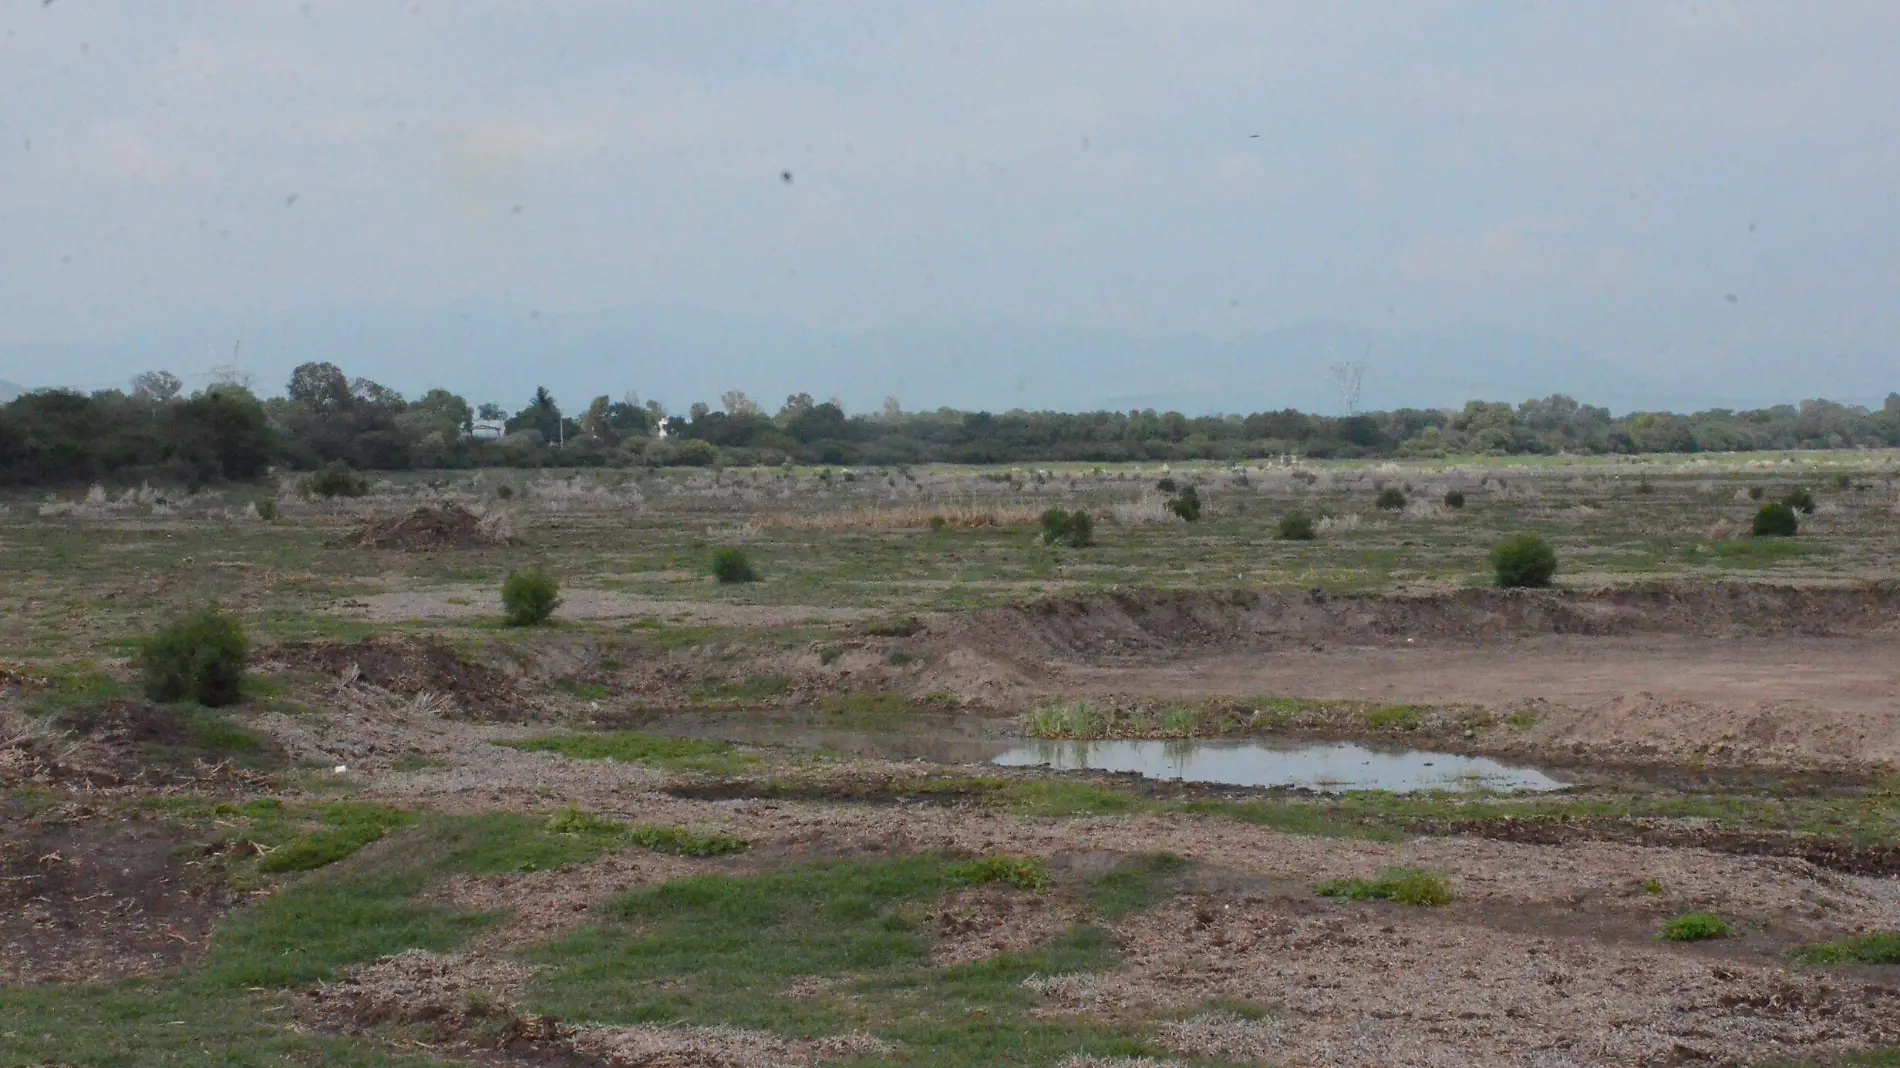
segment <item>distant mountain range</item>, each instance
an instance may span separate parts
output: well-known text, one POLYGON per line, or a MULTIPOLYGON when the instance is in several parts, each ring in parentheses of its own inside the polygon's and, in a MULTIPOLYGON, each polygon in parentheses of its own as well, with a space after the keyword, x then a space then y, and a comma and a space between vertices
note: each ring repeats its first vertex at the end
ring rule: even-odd
POLYGON ((901 398, 907 409, 1170 409, 1192 414, 1282 409, 1335 414, 1344 406, 1328 367, 1341 360, 1365 363, 1360 409, 1456 407, 1471 399, 1516 401, 1560 393, 1615 410, 1757 407, 1821 395, 1847 403, 1878 404, 1895 382, 1874 381, 1892 361, 1740 354, 1731 371, 1707 367, 1641 370, 1535 334, 1468 323, 1409 333, 1380 332, 1345 323, 1315 320, 1230 338, 1013 323, 959 325, 912 321, 861 332, 834 331, 675 307, 635 307, 584 313, 548 313, 484 302, 466 302, 428 312, 357 308, 214 327, 183 327, 93 343, 0 346, 0 372, 43 386, 120 387, 139 371, 169 368, 197 389, 241 341, 238 359, 262 393, 280 393, 293 366, 324 359, 414 397, 435 386, 515 409, 541 384, 572 411, 599 393, 657 398, 676 411, 737 388, 771 411, 796 391, 840 398, 851 412, 876 408, 887 394, 901 398))

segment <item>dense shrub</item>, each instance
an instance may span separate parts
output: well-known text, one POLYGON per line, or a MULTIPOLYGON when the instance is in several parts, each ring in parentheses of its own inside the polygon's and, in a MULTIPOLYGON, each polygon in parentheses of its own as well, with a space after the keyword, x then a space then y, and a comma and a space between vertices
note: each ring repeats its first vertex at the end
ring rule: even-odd
POLYGON ((1817 504, 1810 492, 1804 488, 1797 488, 1783 497, 1782 502, 1794 511, 1810 515, 1814 513, 1817 504))
POLYGON ((266 522, 275 521, 278 517, 278 506, 276 500, 267 498, 255 502, 254 509, 259 519, 266 522))
POLYGON ((237 702, 248 658, 248 644, 239 624, 214 608, 207 608, 170 624, 141 643, 137 662, 147 696, 156 701, 167 702, 190 698, 212 708, 237 702))
POLYGON ((1159 492, 1167 494, 1174 494, 1178 487, 1176 481, 1171 477, 1163 477, 1156 483, 1156 488, 1159 492))
POLYGON ((1557 557, 1549 544, 1535 535, 1518 535, 1500 543, 1493 549, 1492 560, 1498 586, 1508 588, 1548 586, 1557 568, 1557 557))
POLYGON ((1044 542, 1048 544, 1062 543, 1075 548, 1082 548, 1093 544, 1093 522, 1088 513, 1080 509, 1070 511, 1053 507, 1042 513, 1041 522, 1044 542))
POLYGON ((1198 521, 1202 513, 1202 502, 1194 485, 1188 485, 1174 498, 1168 502, 1169 509, 1177 516, 1188 523, 1198 521))
POLYGON ((1375 501, 1375 506, 1380 509, 1391 510, 1401 510, 1407 505, 1407 499, 1403 491, 1395 487, 1388 487, 1379 491, 1375 501))
POLYGON ((1752 500, 1760 500, 1764 494, 1764 488, 1758 485, 1748 487, 1747 492, 1748 497, 1752 500))
POLYGON ((737 547, 727 546, 715 550, 712 562, 712 573, 720 584, 752 583, 758 580, 759 576, 744 550, 737 547))
POLYGON ((1775 502, 1762 507, 1754 517, 1752 531, 1755 537, 1794 537, 1798 531, 1798 521, 1793 507, 1783 502, 1775 502))
POLYGON ((547 621, 561 603, 558 580, 551 575, 537 568, 526 571, 511 572, 505 580, 502 591, 506 625, 517 627, 538 625, 547 621))
POLYGON ((360 497, 366 494, 369 488, 367 480, 356 475, 348 465, 341 461, 331 461, 306 479, 305 486, 310 494, 327 498, 344 497, 360 497))
POLYGON ((1316 524, 1311 516, 1303 512, 1296 511, 1288 514, 1281 519, 1278 525, 1277 535, 1280 540, 1313 540, 1316 536, 1316 524))
POLYGON ((497 497, 504 500, 511 499, 515 494, 513 487, 507 484, 502 484, 496 491, 497 497))
POLYGON ((1461 509, 1465 506, 1466 500, 1465 496, 1460 490, 1453 490, 1447 491, 1443 498, 1443 502, 1446 507, 1453 509, 1461 509))

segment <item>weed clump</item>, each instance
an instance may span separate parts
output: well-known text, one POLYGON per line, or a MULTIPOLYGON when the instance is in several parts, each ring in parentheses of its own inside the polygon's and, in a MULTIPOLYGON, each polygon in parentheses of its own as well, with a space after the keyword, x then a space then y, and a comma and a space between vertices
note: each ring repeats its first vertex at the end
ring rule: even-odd
POLYGON ((1388 487, 1379 491, 1375 501, 1375 507, 1384 510, 1403 510, 1408 502, 1404 493, 1401 489, 1394 487, 1388 487))
POLYGON ((171 702, 189 698, 211 708, 238 702, 249 653, 248 643, 239 623, 214 608, 207 608, 170 624, 142 642, 139 649, 138 664, 146 695, 154 701, 171 702))
POLYGON ((999 882, 1027 891, 1039 892, 1050 886, 1051 878, 1041 862, 1033 858, 990 856, 958 865, 952 872, 953 878, 971 885, 999 882))
POLYGON ((1405 868, 1389 868, 1371 880, 1358 879, 1333 882, 1322 885, 1315 891, 1321 896, 1357 901, 1384 900, 1411 907, 1442 907, 1451 903, 1453 895, 1449 882, 1444 876, 1419 869, 1405 868))
POLYGON ((346 464, 339 460, 326 464, 306 479, 303 485, 309 494, 328 498, 365 496, 369 488, 367 480, 359 476, 346 464))
POLYGON ((1764 494, 1764 490, 1762 486, 1757 485, 1748 487, 1747 492, 1748 497, 1752 500, 1760 500, 1764 494))
POLYGON ((1799 524, 1793 507, 1784 502, 1775 502, 1762 507, 1753 519, 1752 532, 1755 537, 1792 537, 1797 535, 1799 524))
POLYGON ((1518 535, 1500 543, 1493 549, 1492 560, 1497 586, 1505 588, 1548 587, 1557 568, 1557 557, 1549 544, 1535 535, 1518 535))
POLYGON ((1295 541, 1314 540, 1317 535, 1316 524, 1311 516, 1303 512, 1296 511, 1288 514, 1281 519, 1278 525, 1277 536, 1280 540, 1290 540, 1295 541))
POLYGON ((1816 503, 1811 493, 1806 488, 1796 488, 1784 496, 1781 502, 1793 511, 1812 516, 1816 508, 1816 503))
POLYGON ((1188 485, 1181 490, 1179 494, 1168 502, 1168 509, 1185 522, 1197 522, 1201 517, 1203 505, 1197 490, 1193 485, 1188 485))
POLYGON ((1728 938, 1732 932, 1728 924, 1716 914, 1705 912, 1690 912, 1671 918, 1663 923, 1658 937, 1667 941, 1689 942, 1728 938))
POLYGON ((1084 548, 1093 544, 1093 521, 1087 512, 1080 509, 1068 511, 1058 507, 1052 507, 1043 513, 1040 519, 1043 535, 1043 541, 1047 544, 1064 544, 1074 548, 1084 548))
POLYGON ((1466 500, 1464 493, 1458 490, 1450 490, 1443 495, 1443 504, 1447 507, 1453 509, 1461 509, 1465 506, 1466 500))
POLYGON ((628 838, 633 844, 650 851, 688 857, 708 857, 742 852, 749 848, 750 843, 746 839, 725 834, 697 835, 681 828, 660 826, 637 826, 628 831, 628 838))
POLYGON ((744 550, 737 547, 728 546, 715 550, 712 563, 712 573, 720 584, 739 584, 759 581, 759 576, 744 550))
POLYGON ((254 509, 257 516, 262 522, 274 522, 278 517, 278 506, 276 500, 267 498, 254 502, 254 509))
POLYGON ((560 604, 558 580, 546 572, 536 569, 523 572, 511 572, 504 582, 502 593, 506 625, 513 627, 535 626, 546 622, 560 604))
POLYGON ((1813 965, 1900 965, 1900 932, 1883 932, 1854 937, 1797 948, 1790 954, 1799 963, 1813 965))

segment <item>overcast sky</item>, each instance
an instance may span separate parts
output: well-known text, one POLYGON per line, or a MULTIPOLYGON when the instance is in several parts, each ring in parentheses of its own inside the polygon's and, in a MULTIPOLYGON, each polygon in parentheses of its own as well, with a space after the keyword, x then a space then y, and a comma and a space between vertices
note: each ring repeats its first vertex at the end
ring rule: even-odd
MULTIPOLYGON (((0 344, 98 339, 173 324, 364 306, 426 308, 476 298, 559 312, 658 302, 843 329, 903 321, 1023 321, 1226 336, 1317 316, 1398 331, 1466 321, 1534 331, 1639 367, 1690 366, 1766 349, 1796 364, 1818 349, 1900 367, 1900 5, 1891 0, 1542 2, 843 2, 360 0, 0 0, 0 344)), ((58 376, 0 363, 0 377, 38 383, 58 376)))

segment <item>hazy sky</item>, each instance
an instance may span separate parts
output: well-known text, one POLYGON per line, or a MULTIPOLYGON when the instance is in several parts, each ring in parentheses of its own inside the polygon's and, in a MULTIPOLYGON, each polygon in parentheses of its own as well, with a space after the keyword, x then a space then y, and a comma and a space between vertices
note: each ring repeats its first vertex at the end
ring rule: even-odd
MULTIPOLYGON (((170 324, 361 306, 432 307, 471 297, 562 311, 658 302, 849 329, 903 320, 1013 320, 1225 335, 1317 316, 1400 330, 1464 320, 1537 331, 1638 366, 1721 362, 1737 351, 1847 351, 1900 367, 1900 6, 1891 0, 1543 2, 842 2, 359 0, 0 0, 0 344, 94 339, 170 324)), ((0 365, 0 378, 54 377, 0 365)))

